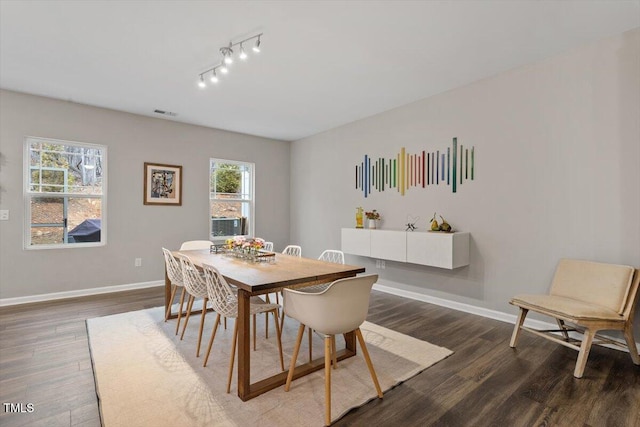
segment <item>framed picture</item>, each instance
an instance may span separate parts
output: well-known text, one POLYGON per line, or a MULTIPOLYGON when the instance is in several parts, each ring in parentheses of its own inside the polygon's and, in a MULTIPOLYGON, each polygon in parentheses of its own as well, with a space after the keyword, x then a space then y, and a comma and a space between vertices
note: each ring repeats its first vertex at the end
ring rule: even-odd
POLYGON ((145 205, 161 205, 182 206, 182 166, 160 164, 144 162, 144 197, 143 201, 145 205))

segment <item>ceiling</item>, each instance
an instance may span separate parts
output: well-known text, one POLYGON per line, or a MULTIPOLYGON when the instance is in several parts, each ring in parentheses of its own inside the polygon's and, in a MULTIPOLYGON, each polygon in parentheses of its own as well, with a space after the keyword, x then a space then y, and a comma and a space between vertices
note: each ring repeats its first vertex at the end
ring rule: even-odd
POLYGON ((196 1, 0 1, 0 88, 13 90, 144 115, 283 140, 296 140, 437 94, 580 45, 640 27, 640 0, 626 1, 196 1), (230 72, 215 87, 197 88, 198 74, 220 62, 220 47, 263 31, 260 55, 250 55, 246 62, 235 61, 230 72), (155 109, 178 113, 174 118, 154 114, 155 109))

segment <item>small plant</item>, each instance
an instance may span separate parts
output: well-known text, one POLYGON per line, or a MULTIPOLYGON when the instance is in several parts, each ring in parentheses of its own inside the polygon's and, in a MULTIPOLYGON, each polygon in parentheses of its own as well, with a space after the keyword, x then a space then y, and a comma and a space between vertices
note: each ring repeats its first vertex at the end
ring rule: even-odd
POLYGON ((381 217, 379 213, 375 209, 369 212, 365 212, 365 215, 367 219, 372 220, 379 220, 381 217))

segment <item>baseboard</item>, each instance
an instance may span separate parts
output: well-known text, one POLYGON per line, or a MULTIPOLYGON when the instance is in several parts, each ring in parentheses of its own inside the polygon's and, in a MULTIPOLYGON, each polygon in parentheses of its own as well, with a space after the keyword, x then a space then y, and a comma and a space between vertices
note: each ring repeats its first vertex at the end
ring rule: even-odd
MULTIPOLYGON (((516 324, 517 315, 502 312, 472 305, 423 294, 398 288, 394 286, 390 286, 394 282, 379 280, 372 289, 390 294, 449 308, 460 311, 512 324, 516 324)), ((557 324, 526 318, 524 324, 525 326, 536 329, 542 330, 557 329, 557 324)), ((605 347, 617 350, 628 352, 628 349, 606 344, 601 344, 605 347)), ((607 337, 613 340, 617 341, 626 346, 626 342, 614 337, 607 337)), ((577 337, 581 335, 571 333, 572 336, 577 337)), ((638 350, 640 353, 640 343, 637 343, 638 350)))
POLYGON ((8 298, 0 299, 0 307, 39 302, 48 301, 86 296, 109 293, 140 289, 164 285, 164 281, 150 281, 131 284, 119 285, 79 290, 42 294, 22 297, 8 298))

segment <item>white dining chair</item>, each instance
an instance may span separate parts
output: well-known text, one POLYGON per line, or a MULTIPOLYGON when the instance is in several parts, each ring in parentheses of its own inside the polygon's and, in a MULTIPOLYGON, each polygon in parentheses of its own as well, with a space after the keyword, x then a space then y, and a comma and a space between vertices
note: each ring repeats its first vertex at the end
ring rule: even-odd
POLYGON ((266 240, 263 246, 263 249, 270 252, 273 252, 274 245, 273 242, 267 241, 266 240))
POLYGON ((363 337, 360 328, 367 316, 369 305, 369 299, 372 286, 377 280, 378 275, 365 275, 356 277, 336 280, 324 290, 318 293, 301 292, 296 290, 285 288, 283 292, 284 298, 284 310, 286 315, 300 322, 295 346, 285 386, 286 393, 290 390, 297 358, 305 328, 309 327, 321 334, 324 338, 325 382, 325 425, 331 425, 331 365, 335 358, 335 350, 332 345, 332 339, 335 335, 355 331, 359 343, 379 398, 384 397, 381 389, 363 337))
MULTIPOLYGON (((329 249, 322 252, 317 260, 339 264, 345 264, 343 251, 337 250, 333 250, 329 249)), ((297 289, 302 292, 317 293, 322 291, 328 287, 331 283, 324 283, 297 289)), ((308 328, 308 346, 309 360, 311 363, 313 349, 312 340, 313 336, 312 329, 308 328)), ((335 336, 332 339, 332 344, 335 350, 335 336)), ((281 329, 284 327, 281 324, 281 329)), ((282 315, 282 322, 284 318, 282 315)))
POLYGON ((201 318, 196 352, 196 356, 199 357, 201 342, 207 307, 208 296, 205 278, 195 266, 189 257, 178 253, 176 257, 180 260, 182 269, 184 287, 189 295, 187 306, 187 312, 185 316, 185 321, 181 335, 179 340, 183 340, 190 316, 193 305, 196 298, 202 298, 202 305, 201 318))
POLYGON ((180 250, 191 250, 210 249, 211 245, 214 244, 210 241, 206 240, 194 240, 192 241, 187 241, 183 242, 180 248, 180 250))
MULTIPOLYGON (((285 249, 281 252, 286 255, 301 257, 302 251, 301 246, 295 245, 289 245, 284 248, 285 249)), ((280 329, 282 330, 284 323, 284 319, 285 315, 283 310, 280 315, 280 329)), ((276 292, 276 303, 280 304, 279 297, 279 292, 276 292)))
MULTIPOLYGON (((203 366, 206 367, 215 337, 220 321, 220 316, 235 318, 229 366, 227 386, 227 393, 230 392, 231 383, 236 351, 236 347, 238 335, 238 298, 236 293, 231 288, 222 275, 215 267, 204 264, 203 269, 209 299, 214 309, 218 314, 213 328, 205 357, 203 366)), ((252 298, 250 304, 250 314, 254 316, 259 313, 272 313, 277 320, 277 312, 280 306, 276 304, 270 304, 258 299, 252 298)), ((278 324, 276 320, 276 333, 279 351, 280 367, 284 371, 284 365, 282 347, 279 328, 278 324)), ((255 338, 255 319, 254 321, 254 340, 255 338)))
POLYGON ((318 260, 335 263, 340 264, 345 264, 344 253, 339 250, 333 250, 329 249, 324 251, 323 251, 321 255, 319 256, 318 260))
POLYGON ((294 256, 301 257, 302 251, 302 250, 301 246, 295 245, 289 245, 285 247, 285 249, 281 252, 284 254, 294 256))
POLYGON ((169 319, 176 294, 179 287, 181 290, 179 308, 177 314, 176 335, 178 334, 183 308, 185 293, 185 289, 183 283, 182 269, 180 263, 167 248, 162 248, 165 261, 166 272, 171 284, 171 291, 169 305, 165 314, 165 323, 169 319))

